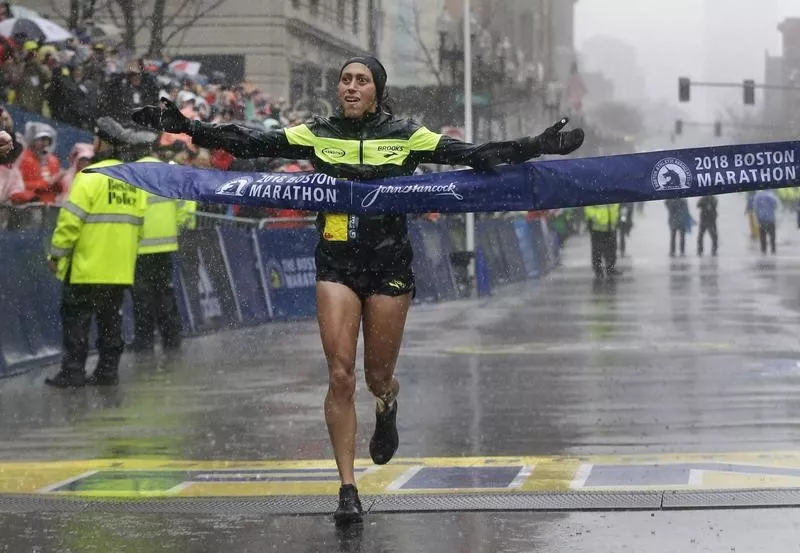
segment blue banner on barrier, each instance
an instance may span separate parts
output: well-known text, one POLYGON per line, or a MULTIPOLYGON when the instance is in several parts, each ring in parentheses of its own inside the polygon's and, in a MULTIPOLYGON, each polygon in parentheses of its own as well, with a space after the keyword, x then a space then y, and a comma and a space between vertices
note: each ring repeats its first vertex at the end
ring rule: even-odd
POLYGON ((0 367, 8 374, 15 372, 25 365, 59 355, 61 350, 61 327, 58 312, 61 284, 48 271, 44 260, 46 233, 34 231, 21 231, 12 233, 0 233, 0 258, 5 266, 0 273, 0 343, 1 352, 0 367))
POLYGON ((485 212, 531 210, 656 200, 800 185, 800 142, 776 143, 711 147, 602 157, 545 161, 498 167, 489 171, 452 171, 362 182, 338 179, 322 174, 279 174, 220 172, 166 164, 126 164, 93 169, 162 196, 218 203, 232 203, 339 213, 485 212))
POLYGON ((314 315, 316 310, 316 269, 314 253, 318 238, 316 229, 269 229, 257 231, 257 236, 263 274, 263 278, 266 283, 271 317, 280 319, 308 317, 314 315))
POLYGON ((496 220, 497 232, 500 239, 503 256, 505 273, 509 281, 514 282, 524 280, 527 276, 519 244, 513 222, 506 220, 496 220))
POLYGON ((191 325, 198 333, 232 326, 240 322, 241 318, 222 250, 219 236, 216 229, 203 229, 185 232, 182 236, 178 259, 182 289, 186 297, 191 325))
POLYGON ((514 228, 519 245, 526 276, 532 278, 538 276, 536 261, 530 223, 520 216, 513 221, 514 228))
POLYGON ((409 240, 411 241, 414 254, 412 265, 412 269, 414 273, 416 290, 415 301, 426 302, 434 302, 439 301, 439 293, 437 289, 435 276, 428 258, 425 252, 425 240, 423 228, 417 221, 409 221, 408 226, 408 230, 409 240))
POLYGON ((505 270, 505 266, 500 239, 497 233, 497 227, 491 219, 484 219, 476 222, 476 227, 475 231, 476 239, 476 244, 480 246, 484 259, 490 286, 494 287, 507 281, 505 270))
POLYGON ((219 230, 235 293, 239 306, 243 323, 252 325, 269 321, 268 307, 264 291, 262 287, 260 270, 256 255, 254 230, 225 227, 220 227, 219 230))
POLYGON ((458 296, 450 259, 450 255, 452 251, 447 223, 419 220, 409 222, 409 227, 416 261, 414 267, 417 284, 417 293, 421 300, 433 295, 436 301, 443 301, 453 299, 458 296))

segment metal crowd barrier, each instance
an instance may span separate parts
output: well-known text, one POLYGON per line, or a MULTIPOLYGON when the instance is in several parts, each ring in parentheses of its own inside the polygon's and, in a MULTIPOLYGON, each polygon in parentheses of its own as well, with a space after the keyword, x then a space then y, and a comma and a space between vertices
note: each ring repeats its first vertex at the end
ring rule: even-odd
POLYGON ((238 217, 221 214, 198 211, 196 214, 197 218, 197 223, 196 227, 199 229, 219 227, 217 226, 250 229, 277 228, 285 227, 298 228, 308 228, 313 227, 315 221, 315 217, 270 217, 257 219, 253 218, 238 217))
POLYGON ((60 206, 57 204, 47 204, 39 202, 30 203, 15 205, 0 205, 0 230, 7 230, 11 231, 24 230, 31 230, 54 229, 60 206))
MULTIPOLYGON (((34 202, 26 204, 13 205, 7 204, 0 204, 0 230, 14 231, 25 230, 54 230, 60 204, 47 204, 39 202, 34 202)), ((308 228, 314 225, 315 217, 273 217, 260 219, 229 216, 229 215, 197 211, 196 215, 197 229, 214 228, 219 226, 249 229, 278 228, 290 226, 292 228, 308 228)))

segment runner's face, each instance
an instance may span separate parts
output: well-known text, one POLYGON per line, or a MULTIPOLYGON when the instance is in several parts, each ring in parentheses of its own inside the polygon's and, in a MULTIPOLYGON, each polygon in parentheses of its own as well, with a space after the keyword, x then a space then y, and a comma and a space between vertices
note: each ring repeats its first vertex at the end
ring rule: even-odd
POLYGON ((338 95, 341 106, 347 118, 360 118, 367 113, 373 113, 377 111, 377 94, 371 71, 365 65, 358 63, 352 63, 343 69, 338 86, 338 95))

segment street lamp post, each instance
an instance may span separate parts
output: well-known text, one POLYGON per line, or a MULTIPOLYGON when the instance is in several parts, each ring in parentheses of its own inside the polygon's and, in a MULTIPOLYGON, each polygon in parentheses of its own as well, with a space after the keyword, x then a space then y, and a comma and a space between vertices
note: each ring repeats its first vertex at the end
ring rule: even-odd
MULTIPOLYGON (((473 139, 473 112, 472 89, 472 47, 471 24, 471 0, 463 0, 464 40, 464 104, 465 140, 471 143, 473 139)), ((470 259, 468 271, 469 279, 474 284, 471 288, 473 296, 477 295, 475 253, 475 213, 467 213, 465 219, 466 250, 472 254, 470 259)))

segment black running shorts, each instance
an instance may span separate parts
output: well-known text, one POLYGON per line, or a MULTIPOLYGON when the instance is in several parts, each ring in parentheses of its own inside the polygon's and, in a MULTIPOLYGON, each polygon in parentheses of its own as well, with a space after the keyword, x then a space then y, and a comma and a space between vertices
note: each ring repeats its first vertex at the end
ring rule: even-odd
POLYGON ((415 284, 413 272, 410 268, 399 270, 357 271, 350 271, 332 268, 323 268, 318 266, 316 280, 319 281, 340 283, 348 287, 362 300, 374 295, 382 295, 395 297, 415 293, 415 284))

